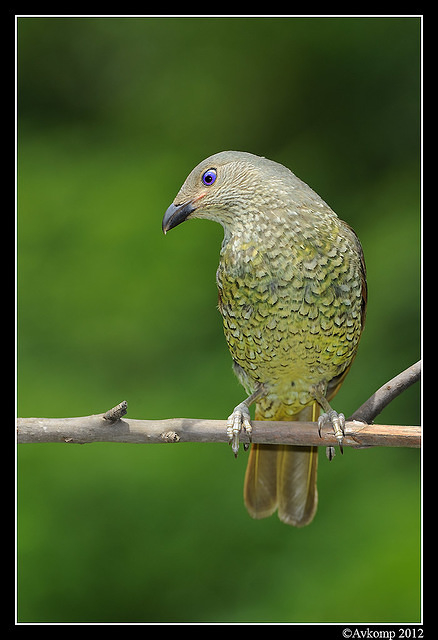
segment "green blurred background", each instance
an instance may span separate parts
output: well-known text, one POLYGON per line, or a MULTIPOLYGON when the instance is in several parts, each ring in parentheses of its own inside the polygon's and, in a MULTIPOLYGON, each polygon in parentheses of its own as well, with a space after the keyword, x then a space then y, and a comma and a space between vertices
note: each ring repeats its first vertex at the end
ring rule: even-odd
MULTIPOLYGON (((357 231, 365 250, 369 287, 368 319, 357 359, 333 405, 349 416, 376 388, 420 358, 419 300, 420 192, 420 18, 40 18, 18 18, 18 412, 19 416, 64 417, 101 413, 126 398, 131 418, 206 417, 224 419, 245 395, 234 376, 218 313, 215 274, 223 229, 217 224, 191 221, 163 237, 160 219, 187 175, 202 158, 224 149, 246 150, 284 163, 313 188, 357 231)), ((22 622, 410 622, 420 619, 420 453, 410 449, 347 450, 330 464, 321 451, 319 475, 319 509, 313 524, 300 530, 282 525, 276 517, 256 522, 247 515, 241 495, 247 454, 234 459, 227 445, 52 445, 20 445, 18 463, 18 619, 22 622)), ((420 424, 420 391, 418 383, 391 404, 377 420, 383 424, 420 424)))

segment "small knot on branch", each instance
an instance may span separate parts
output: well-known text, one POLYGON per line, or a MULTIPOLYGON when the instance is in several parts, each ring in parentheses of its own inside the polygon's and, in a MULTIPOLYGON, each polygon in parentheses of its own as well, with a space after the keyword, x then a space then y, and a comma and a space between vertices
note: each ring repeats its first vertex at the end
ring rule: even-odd
POLYGON ((171 443, 175 443, 180 441, 180 437, 178 433, 174 431, 171 430, 166 432, 161 433, 161 438, 164 442, 171 443))
POLYGON ((127 401, 123 401, 106 412, 103 416, 104 419, 111 422, 115 422, 125 415, 127 412, 127 401))

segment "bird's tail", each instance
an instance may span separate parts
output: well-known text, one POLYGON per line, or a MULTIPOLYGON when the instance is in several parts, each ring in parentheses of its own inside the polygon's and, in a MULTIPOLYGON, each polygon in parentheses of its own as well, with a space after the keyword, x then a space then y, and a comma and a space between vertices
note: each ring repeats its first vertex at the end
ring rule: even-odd
MULTIPOLYGON (((318 497, 316 484, 317 476, 318 446, 262 445, 252 444, 245 477, 244 492, 244 497, 246 508, 251 516, 258 519, 270 516, 278 509, 278 515, 281 521, 294 526, 300 527, 309 524, 315 515, 318 497)), ((320 409, 318 404, 314 403, 292 417, 273 417, 274 420, 284 419, 299 421, 317 421, 320 409)), ((256 419, 264 419, 258 413, 256 408, 256 419)))

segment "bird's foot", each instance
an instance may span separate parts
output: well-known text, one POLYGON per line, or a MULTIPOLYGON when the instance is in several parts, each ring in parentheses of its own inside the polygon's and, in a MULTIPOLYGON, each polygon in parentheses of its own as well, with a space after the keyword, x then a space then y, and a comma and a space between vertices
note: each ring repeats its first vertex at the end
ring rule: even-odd
MULTIPOLYGON (((250 420, 250 413, 248 407, 244 402, 235 407, 232 414, 228 417, 227 424, 227 434, 235 457, 237 457, 239 448, 239 438, 242 428, 247 435, 250 441, 251 441, 252 428, 250 420)), ((249 445, 245 443, 243 449, 248 450, 249 445)))
MULTIPOLYGON (((321 438, 321 431, 324 427, 329 426, 333 427, 334 434, 339 444, 341 455, 343 452, 342 444, 344 436, 345 416, 341 413, 338 414, 335 410, 331 410, 323 414, 322 413, 318 419, 318 433, 321 438)), ((327 447, 327 457, 331 460, 334 455, 334 447, 327 447)))

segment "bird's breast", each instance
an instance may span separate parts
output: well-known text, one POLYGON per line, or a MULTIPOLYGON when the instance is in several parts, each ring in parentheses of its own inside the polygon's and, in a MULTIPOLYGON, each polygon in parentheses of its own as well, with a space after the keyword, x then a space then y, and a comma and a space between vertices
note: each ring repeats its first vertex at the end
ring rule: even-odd
POLYGON ((223 248, 217 274, 219 309, 222 315, 225 335, 233 359, 255 383, 263 383, 292 404, 309 402, 309 387, 323 379, 330 380, 348 365, 355 353, 361 332, 361 297, 360 268, 354 253, 347 250, 344 243, 332 246, 319 247, 308 243, 285 244, 279 241, 266 248, 251 242, 223 248))

